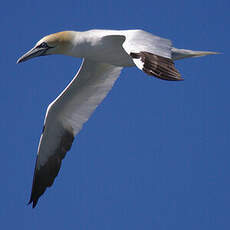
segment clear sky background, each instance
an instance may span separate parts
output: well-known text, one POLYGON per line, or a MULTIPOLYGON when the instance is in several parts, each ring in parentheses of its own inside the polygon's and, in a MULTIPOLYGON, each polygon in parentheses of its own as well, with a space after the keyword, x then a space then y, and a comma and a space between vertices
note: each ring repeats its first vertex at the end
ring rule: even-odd
POLYGON ((98 1, 76 0, 54 1, 22 1, 5 1, 1 3, 0 14, 1 36, 0 60, 1 72, 0 84, 1 112, 0 122, 1 156, 0 178, 1 184, 0 195, 0 229, 8 229, 39 230, 43 229, 126 230, 154 230, 174 229, 179 230, 230 230, 230 224, 230 107, 229 42, 230 0, 201 0, 187 1, 183 0, 141 1, 104 0, 98 1), (175 64, 186 81, 180 82, 167 82, 148 76, 136 68, 128 68, 124 70, 112 90, 90 119, 76 138, 71 150, 67 155, 53 187, 47 190, 34 209, 26 205, 29 199, 38 143, 43 125, 43 121, 47 106, 59 94, 72 78, 78 69, 81 61, 75 58, 60 56, 50 56, 38 58, 16 66, 16 60, 34 45, 37 40, 48 34, 64 30, 87 30, 92 28, 105 29, 129 29, 140 28, 172 40, 175 47, 199 50, 209 50, 222 52, 224 54, 191 59, 181 60, 175 64))

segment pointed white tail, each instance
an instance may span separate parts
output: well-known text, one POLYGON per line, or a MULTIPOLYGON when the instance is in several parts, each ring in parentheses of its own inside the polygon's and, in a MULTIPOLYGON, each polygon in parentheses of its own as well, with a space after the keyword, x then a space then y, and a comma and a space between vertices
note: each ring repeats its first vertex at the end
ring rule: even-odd
POLYGON ((172 48, 172 58, 173 60, 177 60, 185 58, 194 57, 198 57, 208 55, 215 54, 219 54, 218 52, 204 51, 195 51, 184 49, 182 49, 172 48))

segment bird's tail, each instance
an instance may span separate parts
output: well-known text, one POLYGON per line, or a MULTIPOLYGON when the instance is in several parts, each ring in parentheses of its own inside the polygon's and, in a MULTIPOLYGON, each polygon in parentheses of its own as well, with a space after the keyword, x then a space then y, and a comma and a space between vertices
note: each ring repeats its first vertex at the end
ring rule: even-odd
POLYGON ((208 55, 215 54, 219 54, 218 52, 204 51, 195 51, 191 50, 183 49, 172 48, 172 58, 173 60, 177 60, 185 58, 194 57, 198 57, 208 55))

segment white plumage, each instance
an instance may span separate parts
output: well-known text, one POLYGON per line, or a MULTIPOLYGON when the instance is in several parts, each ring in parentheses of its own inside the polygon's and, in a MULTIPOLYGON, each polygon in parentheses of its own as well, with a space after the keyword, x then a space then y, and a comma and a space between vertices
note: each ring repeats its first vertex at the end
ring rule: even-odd
POLYGON ((172 47, 171 41, 151 34, 142 30, 91 30, 86 32, 66 31, 49 35, 43 38, 28 52, 19 59, 18 63, 22 62, 35 57, 51 54, 60 54, 67 55, 84 59, 81 68, 73 79, 60 95, 49 105, 46 114, 43 131, 40 140, 35 168, 31 195, 29 203, 33 202, 33 207, 35 207, 40 196, 43 194, 47 187, 51 186, 60 168, 62 159, 70 148, 74 138, 79 132, 92 113, 105 97, 118 77, 123 67, 136 66, 147 74, 166 80, 182 80, 179 73, 174 66, 173 60, 176 60, 188 57, 193 57, 211 54, 215 54, 215 52, 208 52, 179 49, 172 47))

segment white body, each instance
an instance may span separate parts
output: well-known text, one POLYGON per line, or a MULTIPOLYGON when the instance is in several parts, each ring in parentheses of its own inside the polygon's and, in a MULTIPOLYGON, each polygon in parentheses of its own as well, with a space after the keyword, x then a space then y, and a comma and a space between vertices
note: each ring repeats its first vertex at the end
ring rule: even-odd
POLYGON ((213 54, 213 52, 208 52, 185 50, 173 48, 170 40, 155 36, 142 30, 91 30, 86 32, 66 31, 46 36, 39 41, 36 46, 19 59, 18 63, 29 59, 33 57, 50 54, 63 54, 84 59, 82 66, 76 75, 70 83, 63 91, 48 107, 45 118, 43 135, 41 135, 34 175, 33 186, 30 201, 35 206, 40 196, 43 194, 47 187, 51 186, 60 168, 62 159, 70 148, 73 140, 84 124, 112 87, 119 75, 123 67, 132 66, 136 66, 148 74, 159 77, 166 80, 181 80, 179 72, 175 69, 173 60, 189 57, 201 56, 209 54, 213 54))

